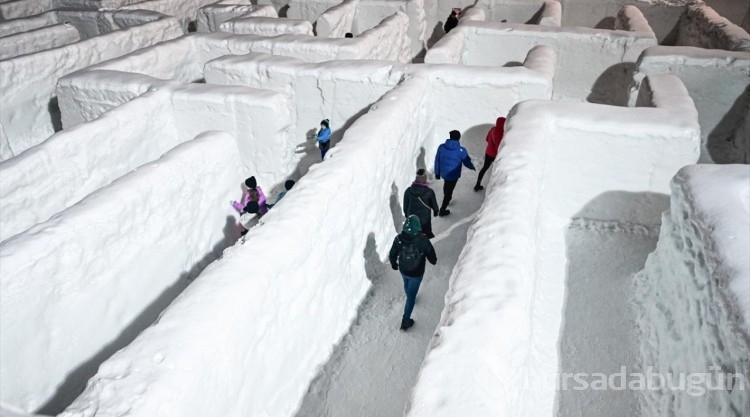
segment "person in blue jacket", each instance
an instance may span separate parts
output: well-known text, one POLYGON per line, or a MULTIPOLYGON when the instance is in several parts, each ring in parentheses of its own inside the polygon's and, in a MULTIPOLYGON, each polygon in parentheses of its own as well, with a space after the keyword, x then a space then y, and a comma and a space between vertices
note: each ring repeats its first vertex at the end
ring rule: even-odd
POLYGON ((459 131, 454 130, 449 132, 450 137, 445 143, 440 145, 436 153, 434 169, 436 179, 440 180, 441 176, 444 181, 442 206, 439 211, 439 216, 446 216, 451 213, 447 208, 452 198, 454 189, 461 175, 462 169, 462 164, 472 170, 476 170, 466 149, 459 144, 461 135, 459 131))
POLYGON ((325 155, 330 148, 330 144, 331 130, 329 126, 329 119, 325 119, 320 122, 320 130, 318 131, 317 138, 318 143, 321 154, 321 159, 324 159, 325 155))

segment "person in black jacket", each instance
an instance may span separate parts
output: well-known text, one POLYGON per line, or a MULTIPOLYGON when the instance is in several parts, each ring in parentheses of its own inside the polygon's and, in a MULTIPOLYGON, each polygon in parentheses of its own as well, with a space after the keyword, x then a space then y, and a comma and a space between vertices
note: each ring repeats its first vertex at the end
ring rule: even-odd
POLYGON ((392 268, 401 272, 406 296, 406 301, 400 329, 406 330, 413 326, 414 321, 411 317, 417 295, 425 270, 425 259, 435 266, 437 259, 435 251, 428 238, 421 233, 420 219, 415 215, 410 215, 405 221, 402 233, 395 238, 389 253, 389 258, 392 268))
POLYGON ((460 13, 460 9, 454 8, 453 8, 451 12, 444 25, 444 30, 446 34, 450 32, 450 30, 451 30, 457 26, 459 22, 458 17, 458 13, 460 13))
POLYGON ((404 191, 403 207, 406 218, 413 214, 418 216, 420 220, 422 232, 430 239, 434 237, 431 225, 431 217, 438 215, 439 208, 436 199, 434 191, 428 187, 426 172, 424 169, 418 169, 415 181, 404 191))

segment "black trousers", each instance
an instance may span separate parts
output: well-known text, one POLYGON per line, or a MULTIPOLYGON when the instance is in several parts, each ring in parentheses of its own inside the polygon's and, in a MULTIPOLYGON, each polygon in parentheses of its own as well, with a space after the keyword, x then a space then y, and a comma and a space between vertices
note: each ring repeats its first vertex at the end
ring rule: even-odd
POLYGON ((495 158, 486 154, 485 155, 484 164, 480 171, 478 175, 476 186, 480 186, 482 181, 483 177, 488 170, 492 163, 494 162, 495 158))
POLYGON ((440 211, 444 211, 448 206, 452 199, 454 190, 457 184, 458 180, 451 181, 447 180, 444 180, 443 193, 443 201, 441 206, 440 211))
POLYGON ((325 156, 325 155, 330 148, 330 141, 325 141, 327 142, 320 142, 319 145, 319 149, 321 153, 321 158, 322 160, 325 156))

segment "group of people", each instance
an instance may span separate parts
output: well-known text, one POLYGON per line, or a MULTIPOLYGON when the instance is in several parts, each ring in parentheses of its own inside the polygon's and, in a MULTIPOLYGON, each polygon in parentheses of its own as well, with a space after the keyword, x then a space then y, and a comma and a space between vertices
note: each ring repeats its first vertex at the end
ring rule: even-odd
MULTIPOLYGON (((460 143, 461 134, 456 129, 449 133, 449 138, 439 146, 435 157, 434 172, 437 180, 443 179, 443 202, 439 208, 435 194, 428 184, 426 171, 422 169, 417 170, 415 181, 404 191, 403 207, 406 218, 402 231, 394 240, 389 253, 389 259, 392 269, 399 271, 402 277, 406 299, 400 329, 406 331, 414 325, 414 321, 411 317, 420 285, 424 275, 427 260, 434 266, 437 261, 437 255, 430 241, 434 236, 431 221, 433 217, 450 215, 448 206, 452 199, 454 190, 461 176, 463 166, 475 170, 467 150, 460 143)), ((505 117, 499 117, 487 134, 484 164, 478 175, 473 191, 480 191, 484 189, 481 183, 484 176, 495 159, 504 133, 505 117)))
POLYGON ((262 188, 258 185, 255 177, 251 176, 244 181, 245 188, 242 197, 240 201, 231 201, 232 206, 240 215, 240 223, 244 228, 242 235, 246 234, 249 229, 249 224, 256 216, 261 217, 282 200, 287 193, 296 184, 292 179, 285 181, 284 190, 278 194, 274 203, 268 203, 262 188))

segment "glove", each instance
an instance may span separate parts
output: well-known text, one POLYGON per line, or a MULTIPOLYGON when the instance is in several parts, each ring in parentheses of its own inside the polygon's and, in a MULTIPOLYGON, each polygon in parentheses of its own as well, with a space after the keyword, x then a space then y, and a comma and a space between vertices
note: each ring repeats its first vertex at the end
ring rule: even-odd
POLYGON ((391 264, 392 269, 394 270, 398 270, 398 265, 396 264, 391 264))
POLYGON ((441 178, 439 174, 436 174, 436 180, 440 180, 441 178))

